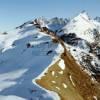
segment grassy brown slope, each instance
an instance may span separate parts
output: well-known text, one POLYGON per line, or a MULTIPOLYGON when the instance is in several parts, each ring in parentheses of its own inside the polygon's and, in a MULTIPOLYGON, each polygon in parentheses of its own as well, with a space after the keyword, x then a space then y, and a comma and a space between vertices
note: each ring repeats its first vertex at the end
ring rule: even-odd
POLYGON ((89 76, 84 72, 81 70, 79 65, 70 57, 69 58, 69 54, 67 55, 62 54, 61 58, 64 59, 66 67, 65 70, 61 70, 61 69, 58 65, 59 61, 57 62, 48 69, 48 72, 46 72, 45 77, 44 75, 41 79, 37 79, 36 82, 43 87, 49 90, 54 91, 60 95, 61 99, 62 100, 96 100, 92 98, 94 97, 92 96, 97 96, 98 100, 100 100, 100 92, 98 83, 93 83, 91 80, 90 76, 89 76), (67 88, 64 88, 62 84, 63 83, 65 83, 67 86, 67 88), (71 76, 73 81, 75 85, 74 86, 71 80, 70 81, 70 76, 71 76), (55 74, 53 77, 52 72, 53 70, 55 73, 55 74), (61 71, 63 71, 63 74, 58 73, 61 71), (54 81, 57 83, 52 83, 52 81, 54 81))
POLYGON ((64 69, 63 74, 58 73, 61 71, 62 71, 60 67, 58 65, 59 61, 57 62, 47 70, 49 71, 44 75, 46 76, 44 76, 40 79, 35 81, 38 83, 38 84, 45 88, 49 90, 54 91, 59 94, 59 95, 61 98, 61 100, 83 100, 83 98, 79 95, 78 90, 77 92, 71 83, 71 81, 69 79, 69 70, 65 70, 64 69), (65 83, 67 86, 67 88, 64 88, 62 84, 65 83), (55 74, 53 77, 52 73, 54 70, 55 74), (52 83, 52 81, 54 81, 57 83, 52 83))

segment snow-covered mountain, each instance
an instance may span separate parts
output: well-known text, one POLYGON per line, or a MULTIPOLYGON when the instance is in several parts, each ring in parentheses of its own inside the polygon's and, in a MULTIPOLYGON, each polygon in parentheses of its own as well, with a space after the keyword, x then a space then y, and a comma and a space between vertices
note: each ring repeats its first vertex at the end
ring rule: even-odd
POLYGON ((65 19, 56 17, 49 20, 45 18, 41 17, 31 21, 26 22, 23 24, 17 27, 6 34, 0 34, 0 100, 60 100, 58 94, 52 91, 48 91, 43 88, 38 87, 35 83, 32 82, 35 78, 41 74, 44 70, 48 68, 49 65, 53 62, 57 61, 59 58, 64 49, 59 43, 54 41, 55 39, 51 37, 49 33, 54 33, 60 38, 63 40, 68 50, 77 62, 78 63, 84 67, 91 75, 96 75, 96 74, 100 75, 100 35, 99 31, 100 23, 95 20, 91 19, 87 14, 86 12, 83 12, 74 18, 70 20, 65 19), (41 29, 44 28, 45 32, 41 29), (44 33, 46 32, 47 34, 44 33))
POLYGON ((64 28, 65 33, 76 33, 79 37, 84 39, 90 42, 94 42, 95 40, 95 36, 93 31, 95 30, 93 29, 97 29, 97 25, 98 27, 100 26, 100 22, 98 25, 96 24, 95 20, 92 20, 88 15, 86 12, 83 12, 81 13, 70 21, 64 28))

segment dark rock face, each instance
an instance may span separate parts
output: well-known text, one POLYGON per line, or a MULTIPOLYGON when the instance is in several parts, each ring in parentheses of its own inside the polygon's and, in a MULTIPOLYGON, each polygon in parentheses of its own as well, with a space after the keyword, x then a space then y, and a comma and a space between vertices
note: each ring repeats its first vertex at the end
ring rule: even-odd
POLYGON ((100 22, 100 17, 96 17, 96 18, 93 19, 99 22, 100 22))
POLYGON ((54 51, 51 50, 47 52, 47 56, 48 55, 54 51))
POLYGON ((26 44, 28 49, 29 48, 31 47, 31 44, 29 43, 26 44))
POLYGON ((61 39, 67 43, 68 44, 74 46, 76 46, 82 49, 88 48, 90 51, 91 48, 88 42, 85 40, 77 37, 75 33, 68 33, 70 34, 65 34, 61 36, 61 39))
POLYGON ((100 61, 100 46, 97 45, 99 44, 97 44, 93 43, 95 44, 91 44, 91 53, 95 54, 98 58, 100 61))
POLYGON ((74 33, 68 33, 70 34, 65 34, 61 36, 61 39, 67 43, 71 45, 76 45, 75 38, 76 38, 76 34, 74 33))
POLYGON ((83 52, 82 57, 80 62, 82 66, 83 65, 91 74, 96 75, 100 75, 100 66, 95 60, 94 62, 94 58, 88 54, 84 53, 83 52))

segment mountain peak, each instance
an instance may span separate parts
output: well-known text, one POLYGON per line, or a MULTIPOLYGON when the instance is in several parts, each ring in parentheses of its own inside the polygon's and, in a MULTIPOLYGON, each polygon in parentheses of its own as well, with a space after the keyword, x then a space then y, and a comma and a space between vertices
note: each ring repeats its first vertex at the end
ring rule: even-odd
POLYGON ((86 18, 84 19, 90 20, 90 18, 87 12, 86 11, 82 11, 80 14, 80 16, 86 18))
POLYGON ((86 19, 86 20, 90 20, 90 16, 88 14, 84 9, 77 17, 80 17, 86 19))
POLYGON ((89 14, 85 11, 87 10, 84 10, 80 12, 83 14, 89 14))

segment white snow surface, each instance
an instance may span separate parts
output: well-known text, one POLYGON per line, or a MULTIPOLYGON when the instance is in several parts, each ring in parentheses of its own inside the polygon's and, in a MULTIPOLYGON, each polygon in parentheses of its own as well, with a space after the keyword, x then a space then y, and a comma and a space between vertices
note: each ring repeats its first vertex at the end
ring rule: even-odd
POLYGON ((65 68, 64 60, 62 58, 59 62, 59 66, 63 71, 65 68))

